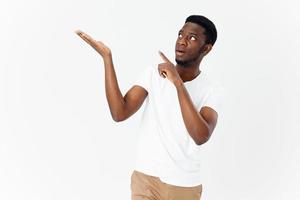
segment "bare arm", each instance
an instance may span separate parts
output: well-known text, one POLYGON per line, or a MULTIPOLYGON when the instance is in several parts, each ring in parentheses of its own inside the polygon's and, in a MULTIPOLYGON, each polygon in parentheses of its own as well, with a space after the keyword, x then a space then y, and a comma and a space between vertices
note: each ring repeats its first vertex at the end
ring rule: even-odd
POLYGON ((180 104, 182 116, 186 127, 190 135, 198 146, 208 141, 216 125, 218 116, 216 112, 212 109, 209 107, 204 107, 199 111, 196 109, 183 83, 181 82, 175 84, 180 104))
POLYGON ((112 55, 110 49, 101 42, 95 40, 85 33, 81 31, 75 31, 78 35, 98 52, 102 57, 104 62, 105 74, 105 88, 106 96, 108 103, 111 115, 114 121, 118 121, 117 122, 125 120, 128 118, 138 110, 147 96, 148 95, 147 91, 143 88, 138 86, 134 86, 126 93, 124 98, 119 88, 116 75, 113 64, 112 55))
POLYGON ((159 64, 158 68, 159 72, 162 77, 167 78, 174 84, 176 88, 181 110, 182 115, 184 123, 189 134, 193 139, 198 146, 208 141, 216 125, 218 116, 216 112, 212 108, 204 107, 199 111, 196 109, 191 99, 189 94, 184 85, 182 80, 176 70, 174 66, 164 54, 160 52, 161 57, 166 62, 159 64))

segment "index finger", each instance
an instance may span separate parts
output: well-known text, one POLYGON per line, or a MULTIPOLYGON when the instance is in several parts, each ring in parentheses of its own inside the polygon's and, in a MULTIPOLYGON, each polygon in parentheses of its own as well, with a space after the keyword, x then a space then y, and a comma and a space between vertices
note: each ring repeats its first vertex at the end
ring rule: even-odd
POLYGON ((171 61, 160 51, 159 50, 159 54, 164 61, 167 62, 171 63, 171 61))

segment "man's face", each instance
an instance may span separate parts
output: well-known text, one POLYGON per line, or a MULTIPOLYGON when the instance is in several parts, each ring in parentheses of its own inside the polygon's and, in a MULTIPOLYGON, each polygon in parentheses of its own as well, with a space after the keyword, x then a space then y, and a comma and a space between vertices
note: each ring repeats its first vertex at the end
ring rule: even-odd
POLYGON ((205 29, 197 24, 189 22, 187 22, 187 24, 186 22, 180 31, 179 30, 178 37, 176 42, 175 55, 175 59, 177 63, 183 66, 187 66, 195 61, 199 59, 199 58, 203 53, 203 49, 205 45, 206 36, 204 34, 205 29))

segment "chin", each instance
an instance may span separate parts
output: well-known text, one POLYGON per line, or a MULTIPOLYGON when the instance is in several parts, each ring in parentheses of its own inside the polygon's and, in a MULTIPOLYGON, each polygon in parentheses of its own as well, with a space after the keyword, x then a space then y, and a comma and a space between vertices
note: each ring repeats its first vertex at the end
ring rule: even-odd
POLYGON ((181 60, 180 60, 176 58, 175 60, 177 64, 183 67, 188 67, 189 65, 189 61, 181 60))

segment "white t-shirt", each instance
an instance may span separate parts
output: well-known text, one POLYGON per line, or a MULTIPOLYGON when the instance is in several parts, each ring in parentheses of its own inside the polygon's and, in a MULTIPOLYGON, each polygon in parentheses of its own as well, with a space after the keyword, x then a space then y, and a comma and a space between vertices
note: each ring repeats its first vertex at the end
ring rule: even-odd
MULTIPOLYGON (((135 170, 142 172, 149 175, 159 177, 162 182, 178 186, 190 187, 202 184, 200 167, 201 165, 201 157, 198 155, 201 150, 201 145, 196 144, 189 134, 185 126, 182 115, 176 89, 174 84, 166 78, 160 77, 156 66, 146 68, 133 85, 138 85, 147 90, 148 95, 144 103, 144 107, 139 128, 139 134, 137 149, 137 157, 135 166, 135 170)), ((219 114, 220 104, 220 96, 219 87, 208 80, 205 73, 202 71, 197 77, 190 81, 183 82, 194 104, 198 111, 204 106, 212 107, 219 114)))

